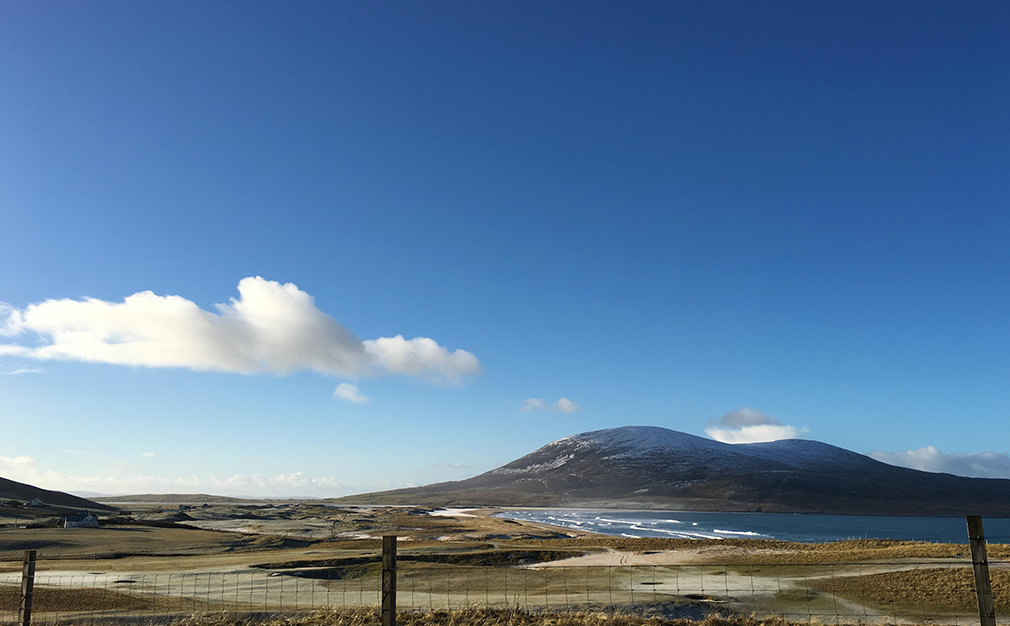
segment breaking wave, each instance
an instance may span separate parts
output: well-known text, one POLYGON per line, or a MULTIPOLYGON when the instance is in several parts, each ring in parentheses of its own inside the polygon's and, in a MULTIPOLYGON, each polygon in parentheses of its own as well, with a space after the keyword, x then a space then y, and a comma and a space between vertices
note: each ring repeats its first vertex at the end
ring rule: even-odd
MULTIPOLYGON (((496 516, 556 526, 576 532, 591 532, 632 538, 643 537, 659 537, 693 539, 772 539, 806 542, 819 542, 869 538, 960 543, 964 541, 964 518, 944 518, 756 513, 728 513, 675 511, 641 511, 559 510, 517 510, 500 513, 496 516)), ((1010 536, 1010 519, 986 519, 988 536, 1010 536)))

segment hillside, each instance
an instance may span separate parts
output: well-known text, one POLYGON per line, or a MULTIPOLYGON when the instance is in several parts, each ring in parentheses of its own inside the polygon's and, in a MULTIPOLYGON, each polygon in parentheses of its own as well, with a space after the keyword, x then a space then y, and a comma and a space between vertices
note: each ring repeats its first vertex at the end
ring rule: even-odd
POLYGON ((153 504, 207 504, 247 503, 251 501, 247 499, 203 494, 139 494, 135 495, 105 496, 96 498, 96 501, 108 503, 123 502, 153 504))
POLYGON ((90 500, 62 492, 43 489, 35 486, 6 479, 0 477, 0 500, 12 500, 27 502, 37 497, 42 499, 44 504, 48 508, 59 508, 82 509, 94 511, 114 510, 112 507, 90 500))
POLYGON ((658 427, 627 427, 583 433, 557 440, 511 463, 466 480, 344 497, 336 502, 460 506, 572 506, 766 512, 958 516, 970 513, 1001 517, 1010 516, 1010 480, 969 478, 919 471, 885 464, 860 454, 817 441, 795 440, 732 445, 658 427))

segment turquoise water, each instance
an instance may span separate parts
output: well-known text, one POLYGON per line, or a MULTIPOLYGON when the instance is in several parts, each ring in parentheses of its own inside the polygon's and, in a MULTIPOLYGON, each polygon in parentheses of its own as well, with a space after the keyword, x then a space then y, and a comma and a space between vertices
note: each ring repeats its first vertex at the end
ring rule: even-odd
MULTIPOLYGON (((967 543, 966 523, 964 518, 781 514, 769 513, 736 513, 657 511, 559 510, 519 510, 502 513, 497 516, 618 536, 633 537, 713 538, 750 538, 808 542, 821 542, 860 538, 874 538, 956 543, 967 543)), ((985 534, 989 542, 1010 543, 1010 518, 984 519, 985 534)))

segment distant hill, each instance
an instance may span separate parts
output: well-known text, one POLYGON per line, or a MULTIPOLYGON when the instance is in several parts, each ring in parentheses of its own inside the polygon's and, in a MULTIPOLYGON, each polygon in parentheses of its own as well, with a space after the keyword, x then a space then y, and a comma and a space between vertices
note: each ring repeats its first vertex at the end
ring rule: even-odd
POLYGON ((140 494, 136 495, 107 496, 96 498, 96 501, 108 503, 122 502, 160 504, 178 504, 182 503, 189 504, 217 503, 221 504, 232 503, 249 503, 248 499, 202 494, 140 494))
POLYGON ((470 479, 418 487, 350 496, 333 500, 341 503, 406 504, 449 506, 567 506, 676 509, 685 510, 944 516, 975 514, 1010 518, 1010 480, 968 478, 896 467, 838 447, 812 440, 784 440, 766 443, 731 445, 659 427, 625 427, 584 433, 557 440, 513 462, 470 479))
POLYGON ((13 500, 27 503, 37 497, 41 499, 46 507, 61 508, 83 509, 95 511, 112 510, 115 508, 63 492, 48 490, 3 478, 0 478, 0 500, 13 500))

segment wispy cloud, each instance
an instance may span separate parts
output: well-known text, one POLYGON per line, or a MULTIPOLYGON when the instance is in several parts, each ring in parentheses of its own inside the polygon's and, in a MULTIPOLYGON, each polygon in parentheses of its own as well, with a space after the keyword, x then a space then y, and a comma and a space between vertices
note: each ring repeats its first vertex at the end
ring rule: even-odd
POLYGON ((555 402, 553 406, 556 411, 563 413, 572 414, 578 412, 581 408, 579 404, 566 398, 562 397, 555 402))
POLYGON ((18 368, 11 371, 6 372, 2 372, 2 374, 11 376, 15 375, 34 374, 41 374, 45 372, 39 368, 18 368))
POLYGON ((475 354, 459 349, 451 351, 428 337, 405 338, 401 335, 362 341, 333 318, 317 308, 312 297, 294 285, 249 276, 238 284, 239 297, 208 311, 177 295, 160 296, 146 290, 127 297, 120 303, 91 298, 48 300, 19 309, 0 302, 0 336, 18 338, 18 342, 0 344, 0 354, 43 360, 80 361, 157 368, 186 368, 190 370, 283 375, 304 370, 334 376, 406 375, 437 384, 460 384, 483 369, 475 354))
POLYGON ((437 469, 444 469, 467 470, 472 470, 476 469, 474 466, 456 462, 440 462, 434 464, 433 467, 437 469))
POLYGON ((718 441, 731 444, 744 443, 754 443, 799 438, 808 433, 808 429, 804 427, 800 428, 782 424, 779 420, 756 409, 745 407, 741 407, 710 421, 711 427, 705 429, 706 434, 718 441))
POLYGON ((519 410, 525 412, 530 412, 536 410, 542 409, 545 405, 543 400, 536 398, 529 398, 524 400, 519 410))
POLYGON ((1010 453, 986 451, 976 453, 945 453, 932 446, 896 452, 875 451, 869 455, 882 462, 924 471, 949 473, 961 476, 985 478, 1010 478, 1010 453))
POLYGON ((33 458, 26 456, 12 457, 0 457, 0 476, 44 488, 62 491, 88 491, 113 494, 160 493, 180 493, 207 492, 220 495, 246 495, 268 497, 298 496, 319 497, 338 496, 371 489, 344 485, 331 476, 310 477, 299 471, 275 476, 247 475, 238 474, 225 478, 213 476, 197 476, 169 478, 146 476, 83 476, 65 475, 49 470, 43 470, 33 458))
POLYGON ((353 403, 358 404, 367 403, 369 398, 360 394, 357 386, 349 383, 340 383, 337 387, 333 394, 334 397, 353 403))
POLYGON ((142 452, 141 455, 146 458, 156 457, 156 453, 152 452, 142 452))
POLYGON ((520 407, 520 411, 525 412, 530 412, 540 410, 546 410, 569 414, 577 413, 581 408, 579 404, 567 398, 561 397, 555 403, 547 404, 544 400, 537 398, 531 398, 525 399, 520 407))

